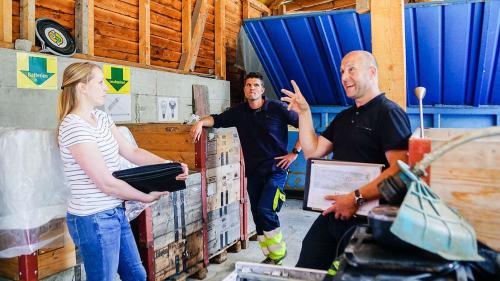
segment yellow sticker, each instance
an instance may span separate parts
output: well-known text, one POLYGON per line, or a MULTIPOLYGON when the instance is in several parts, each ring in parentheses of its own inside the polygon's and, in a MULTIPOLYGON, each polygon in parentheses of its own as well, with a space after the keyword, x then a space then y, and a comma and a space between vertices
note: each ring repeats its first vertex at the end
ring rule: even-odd
POLYGON ((57 57, 34 54, 29 53, 17 52, 17 64, 16 68, 17 74, 17 88, 42 89, 49 89, 53 90, 57 89, 57 57))
POLYGON ((108 88, 108 93, 117 94, 130 94, 130 68, 126 67, 104 64, 103 67, 104 79, 106 84, 108 88))

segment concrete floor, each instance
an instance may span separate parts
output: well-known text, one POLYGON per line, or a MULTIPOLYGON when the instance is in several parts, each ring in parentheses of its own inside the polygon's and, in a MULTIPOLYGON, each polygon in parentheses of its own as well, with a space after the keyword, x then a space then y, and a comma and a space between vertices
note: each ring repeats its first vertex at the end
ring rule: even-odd
MULTIPOLYGON (((302 210, 302 201, 298 200, 288 199, 284 207, 279 214, 282 229, 287 245, 287 256, 284 261, 283 266, 295 266, 299 256, 301 247, 301 243, 303 238, 312 224, 319 214, 319 213, 302 210)), ((257 241, 250 241, 249 247, 237 253, 228 253, 228 260, 221 264, 210 264, 208 267, 208 273, 207 278, 203 281, 218 281, 222 280, 234 270, 235 262, 239 261, 252 262, 261 262, 264 258, 257 241)))

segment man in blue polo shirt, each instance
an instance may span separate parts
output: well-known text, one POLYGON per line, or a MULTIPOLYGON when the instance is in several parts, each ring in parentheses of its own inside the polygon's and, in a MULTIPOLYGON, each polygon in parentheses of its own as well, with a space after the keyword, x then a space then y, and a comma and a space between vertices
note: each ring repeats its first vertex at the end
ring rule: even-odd
POLYGON ((286 246, 280 228, 280 223, 277 214, 285 200, 284 187, 286 181, 288 167, 297 157, 301 148, 298 140, 290 154, 287 150, 288 136, 288 124, 298 128, 298 116, 295 112, 287 110, 287 105, 280 101, 267 99, 264 95, 263 77, 260 73, 252 72, 245 77, 244 91, 246 102, 237 105, 220 114, 216 114, 204 117, 191 127, 191 136, 194 141, 198 141, 203 127, 236 127, 238 132, 244 156, 247 181, 247 188, 250 199, 251 208, 261 249, 266 257, 263 263, 281 264, 286 254, 286 246))
POLYGON ((281 99, 289 103, 289 109, 299 113, 299 137, 306 158, 325 156, 332 152, 335 160, 368 163, 385 164, 385 170, 373 181, 346 195, 330 195, 325 198, 332 200, 332 206, 323 212, 312 225, 302 243, 302 248, 297 267, 315 268, 325 270, 329 268, 335 258, 343 252, 351 234, 357 225, 366 222, 366 217, 354 215, 359 207, 369 200, 374 200, 382 198, 377 185, 384 179, 398 172, 397 160, 407 161, 408 140, 411 134, 409 119, 405 112, 395 103, 386 98, 379 88, 378 83, 378 71, 376 61, 372 54, 365 51, 354 51, 347 54, 342 60, 341 67, 342 83, 347 96, 354 101, 354 105, 338 114, 326 130, 318 137, 314 130, 310 108, 295 82, 291 81, 295 92, 281 90, 288 96, 281 99))

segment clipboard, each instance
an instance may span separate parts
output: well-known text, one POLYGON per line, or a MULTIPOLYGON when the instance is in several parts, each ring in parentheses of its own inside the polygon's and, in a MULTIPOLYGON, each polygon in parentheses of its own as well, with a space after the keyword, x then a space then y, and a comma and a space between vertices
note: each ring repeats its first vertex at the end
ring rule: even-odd
MULTIPOLYGON (((355 190, 370 182, 374 179, 379 176, 384 166, 383 164, 379 164, 352 162, 332 160, 317 158, 310 158, 307 163, 306 182, 305 182, 303 206, 304 210, 320 212, 331 206, 332 201, 324 199, 325 194, 346 194, 355 190)), ((358 209, 357 214, 366 216, 373 207, 378 206, 378 200, 367 201, 367 203, 358 209)))

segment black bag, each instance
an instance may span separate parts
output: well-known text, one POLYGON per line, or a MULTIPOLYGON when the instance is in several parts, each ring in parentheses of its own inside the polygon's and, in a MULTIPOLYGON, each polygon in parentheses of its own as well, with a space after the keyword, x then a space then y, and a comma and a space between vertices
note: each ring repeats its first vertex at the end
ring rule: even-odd
POLYGON ((179 181, 175 179, 176 176, 183 173, 182 167, 180 163, 165 163, 163 164, 147 165, 113 172, 112 175, 117 178, 126 182, 135 188, 145 193, 148 193, 154 191, 166 191, 173 192, 187 188, 186 187, 185 181, 179 181))

